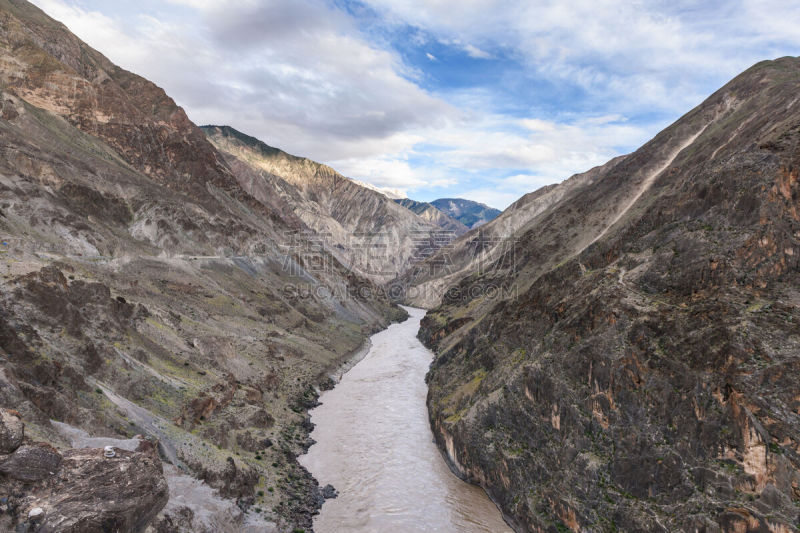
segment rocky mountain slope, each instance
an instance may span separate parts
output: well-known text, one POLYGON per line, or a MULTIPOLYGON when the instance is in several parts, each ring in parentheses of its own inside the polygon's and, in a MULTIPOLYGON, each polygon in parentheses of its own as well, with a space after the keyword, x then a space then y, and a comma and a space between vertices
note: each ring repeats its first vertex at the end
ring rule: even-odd
MULTIPOLYGON (((66 450, 72 443, 52 420, 99 437, 122 439, 141 433, 157 440, 160 455, 177 473, 168 480, 188 486, 187 474, 206 481, 196 486, 230 502, 222 519, 196 501, 172 500, 149 527, 156 531, 221 531, 213 524, 226 523, 230 531, 306 528, 321 497, 315 483, 295 459, 309 445, 307 408, 315 403, 317 385, 329 383, 328 373, 352 355, 370 334, 406 314, 383 298, 373 283, 355 274, 313 240, 307 225, 281 196, 254 184, 259 177, 246 167, 230 163, 159 87, 117 67, 25 0, 0 0, 0 288, 0 406, 18 410, 30 438, 66 450)), ((0 474, 0 497, 26 490, 0 474)), ((29 509, 18 507, 11 521, 23 522, 29 509)))
POLYGON ((61 451, 44 442, 37 442, 25 437, 25 427, 17 412, 0 408, 0 485, 4 494, 0 522, 3 531, 24 531, 74 533, 100 533, 104 531, 140 531, 157 516, 169 499, 168 483, 163 473, 161 460, 152 442, 137 439, 135 449, 109 448, 66 449, 61 451))
POLYGON ((314 231, 315 239, 340 261, 359 274, 378 283, 391 280, 415 262, 425 258, 440 246, 436 221, 426 219, 396 204, 383 194, 365 187, 343 176, 328 166, 303 158, 293 156, 228 127, 208 126, 203 128, 213 144, 226 156, 226 161, 238 172, 245 172, 252 176, 246 187, 257 198, 278 196, 302 222, 314 231))
POLYGON ((417 201, 406 198, 402 199, 393 200, 400 205, 408 209, 430 223, 445 231, 451 232, 456 236, 460 236, 467 232, 469 228, 457 220, 449 216, 435 207, 431 203, 417 201))
MULTIPOLYGON (((499 226, 527 208, 523 221, 509 222, 509 234, 483 268, 468 268, 424 320, 421 338, 438 353, 430 373, 428 405, 437 441, 457 472, 486 488, 518 531, 797 531, 800 524, 800 202, 800 58, 783 58, 754 65, 634 153, 525 198, 488 230, 503 236, 499 226)), ((455 245, 475 238, 472 231, 455 245)))
MULTIPOLYGON (((507 261, 515 257, 515 246, 525 234, 534 230, 550 212, 551 208, 565 198, 576 195, 585 186, 604 176, 607 171, 622 160, 624 156, 613 159, 604 165, 574 176, 559 184, 545 187, 522 197, 494 219, 444 246, 425 261, 413 265, 392 282, 395 294, 408 304, 426 308, 438 307, 447 292, 451 291, 450 298, 457 297, 459 281, 466 277, 486 274, 505 264, 500 258, 505 256, 507 261)), ((493 283, 486 286, 481 292, 497 293, 502 286, 493 283)), ((551 217, 548 223, 558 237, 559 221, 557 217, 551 217)), ((516 271, 502 270, 501 276, 515 275, 516 271)), ((550 244, 556 248, 563 243, 557 240, 550 244)), ((539 268, 545 265, 538 261, 534 266, 539 268)), ((480 301, 479 294, 475 294, 475 299, 480 301)))
POLYGON ((481 203, 469 200, 457 198, 445 198, 434 200, 431 204, 435 207, 449 216, 461 222, 469 228, 475 228, 488 222, 500 215, 501 211, 481 203))

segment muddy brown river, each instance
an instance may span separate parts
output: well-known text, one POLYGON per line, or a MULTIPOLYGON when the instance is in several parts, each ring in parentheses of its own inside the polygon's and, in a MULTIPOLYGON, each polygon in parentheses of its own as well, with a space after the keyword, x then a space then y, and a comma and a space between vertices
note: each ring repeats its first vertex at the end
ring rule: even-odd
POLYGON ((462 481, 451 472, 433 442, 425 402, 427 390, 424 378, 433 356, 416 337, 424 310, 407 308, 411 317, 402 324, 395 324, 371 338, 372 346, 365 358, 347 372, 335 388, 322 394, 321 405, 310 412, 316 426, 311 436, 317 442, 300 461, 323 486, 330 483, 340 492, 338 498, 327 500, 313 523, 316 533, 455 532, 511 533, 511 529, 503 521, 500 512, 481 489, 462 481))

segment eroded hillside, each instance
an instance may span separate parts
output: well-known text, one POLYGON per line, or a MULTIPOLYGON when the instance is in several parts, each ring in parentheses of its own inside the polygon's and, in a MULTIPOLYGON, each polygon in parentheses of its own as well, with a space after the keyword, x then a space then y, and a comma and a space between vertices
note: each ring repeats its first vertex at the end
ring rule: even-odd
POLYGON ((785 58, 755 65, 631 155, 524 200, 547 203, 513 233, 513 240, 487 269, 468 271, 425 320, 421 336, 438 354, 429 376, 429 407, 437 441, 458 472, 485 487, 519 531, 796 531, 800 520, 800 217, 798 209, 800 154, 800 58, 785 58), (544 200, 560 189, 563 193, 551 203, 544 200))
MULTIPOLYGON (((425 258, 441 245, 442 232, 436 221, 423 218, 399 205, 381 193, 362 186, 338 173, 328 166, 303 158, 293 156, 228 127, 209 126, 204 128, 212 143, 225 154, 229 163, 237 174, 249 176, 246 187, 255 196, 268 198, 276 195, 285 202, 289 210, 314 231, 315 239, 342 263, 355 272, 377 283, 383 283, 396 277, 413 264, 425 258)), ((444 235, 446 242, 453 237, 444 235)))
MULTIPOLYGON (((18 410, 28 438, 66 448, 75 443, 53 420, 77 427, 96 437, 126 438, 140 433, 159 441, 160 457, 210 485, 231 502, 224 521, 236 532, 251 522, 260 531, 308 526, 320 499, 316 484, 294 458, 308 446, 307 408, 316 401, 315 387, 328 382, 327 374, 359 348, 368 335, 405 314, 380 296, 374 284, 354 274, 335 257, 307 240, 307 226, 278 195, 252 190, 249 175, 232 167, 174 102, 157 86, 114 65, 32 5, 22 0, 1 0, 0 5, 0 79, 3 83, 0 141, 0 406, 18 410)), ((213 531, 208 513, 190 505, 166 508, 151 526, 158 531, 213 531)), ((10 505, 4 520, 24 521, 29 509, 10 505)), ((0 491, 12 491, 0 475, 0 491)))

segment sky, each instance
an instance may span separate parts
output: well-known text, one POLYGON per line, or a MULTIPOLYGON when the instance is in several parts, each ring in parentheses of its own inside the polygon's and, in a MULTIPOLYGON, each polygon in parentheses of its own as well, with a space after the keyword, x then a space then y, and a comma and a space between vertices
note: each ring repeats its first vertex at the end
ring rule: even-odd
POLYGON ((800 54, 800 0, 687 1, 683 0, 266 0, 32 0, 38 6, 119 65, 149 79, 165 89, 197 124, 229 125, 278 148, 328 164, 345 175, 425 201, 443 197, 469 198, 502 209, 524 194, 634 150, 739 73, 760 60, 800 54))

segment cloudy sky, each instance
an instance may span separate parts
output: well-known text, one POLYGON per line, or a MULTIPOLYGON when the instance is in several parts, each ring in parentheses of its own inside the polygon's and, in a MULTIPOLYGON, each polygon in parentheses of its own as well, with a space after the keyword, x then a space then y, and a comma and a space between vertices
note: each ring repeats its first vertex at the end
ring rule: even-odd
POLYGON ((118 64, 159 84, 200 124, 227 124, 289 152, 330 164, 344 174, 379 186, 399 189, 418 200, 450 196, 467 197, 502 209, 525 193, 635 149, 741 71, 763 59, 800 54, 800 0, 687 1, 683 0, 549 0, 114 0, 32 0, 37 5, 118 64))

